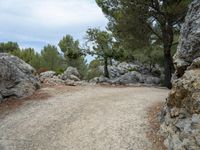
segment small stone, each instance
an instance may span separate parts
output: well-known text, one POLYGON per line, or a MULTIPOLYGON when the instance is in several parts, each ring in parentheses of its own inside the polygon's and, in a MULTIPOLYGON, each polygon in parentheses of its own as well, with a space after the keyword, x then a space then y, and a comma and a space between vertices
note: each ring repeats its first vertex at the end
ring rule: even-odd
POLYGON ((170 112, 170 116, 173 118, 179 116, 180 112, 180 109, 175 107, 171 109, 170 112))
POLYGON ((56 74, 56 72, 52 71, 48 71, 44 72, 40 74, 40 78, 53 78, 56 74))

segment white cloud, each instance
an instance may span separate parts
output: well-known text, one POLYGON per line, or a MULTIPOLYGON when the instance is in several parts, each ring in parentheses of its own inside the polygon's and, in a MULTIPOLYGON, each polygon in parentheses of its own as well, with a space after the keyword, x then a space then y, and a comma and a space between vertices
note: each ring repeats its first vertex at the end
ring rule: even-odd
POLYGON ((101 11, 96 5, 93 1, 89 0, 27 0, 1 0, 0 3, 0 10, 1 14, 0 17, 10 22, 12 18, 19 20, 23 20, 23 23, 30 23, 38 25, 40 25, 48 27, 57 27, 69 25, 75 25, 83 23, 90 23, 98 21, 104 21, 105 19, 101 11))
POLYGON ((0 27, 0 32, 1 34, 0 41, 9 40, 13 40, 22 42, 27 41, 47 41, 52 42, 52 41, 56 42, 63 36, 69 33, 76 36, 76 37, 80 37, 80 33, 84 33, 87 27, 92 27, 97 26, 104 27, 107 21, 101 11, 95 3, 95 0, 0 0, 0 18, 1 22, 0 27))
POLYGON ((55 3, 55 1, 49 1, 48 4, 48 6, 46 2, 38 2, 38 3, 33 11, 32 9, 32 17, 36 19, 34 20, 39 20, 42 24, 46 24, 58 26, 71 25, 77 24, 84 23, 94 22, 100 20, 104 20, 104 18, 102 14, 100 9, 92 4, 85 0, 79 1, 73 1, 69 0, 64 2, 63 0, 59 0, 59 1, 55 3))

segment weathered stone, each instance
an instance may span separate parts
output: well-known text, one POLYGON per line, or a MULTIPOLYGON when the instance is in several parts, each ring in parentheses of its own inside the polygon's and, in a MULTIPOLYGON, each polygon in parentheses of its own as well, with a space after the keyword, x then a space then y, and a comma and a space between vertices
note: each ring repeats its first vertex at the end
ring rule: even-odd
POLYGON ((98 79, 98 83, 101 83, 110 82, 109 79, 103 76, 100 76, 98 79))
POLYGON ((192 131, 191 126, 192 122, 191 119, 185 118, 187 119, 179 119, 177 123, 176 122, 176 127, 178 127, 180 131, 185 131, 183 132, 188 133, 192 131))
POLYGON ((184 75, 180 78, 174 81, 172 91, 171 91, 167 102, 168 106, 172 107, 185 108, 188 112, 192 114, 196 113, 200 113, 200 69, 196 69, 194 70, 190 70, 186 71, 184 75))
POLYGON ((199 57, 200 57, 200 15, 200 4, 198 0, 194 0, 189 9, 188 13, 186 17, 185 22, 182 28, 181 33, 180 41, 176 55, 175 54, 174 59, 177 75, 177 76, 181 77, 184 73, 184 72, 187 68, 193 61, 195 59, 199 57))
POLYGON ((33 94, 35 90, 39 88, 40 87, 40 83, 38 79, 34 76, 35 70, 35 69, 20 59, 16 57, 6 53, 1 53, 0 56, 0 95, 5 98, 7 97, 14 96, 19 97, 17 98, 29 96, 33 94))
POLYGON ((99 80, 99 77, 96 77, 92 79, 88 82, 90 83, 95 84, 97 84, 99 80))
POLYGON ((194 0, 191 5, 188 12, 185 23, 181 32, 180 44, 179 44, 177 53, 174 57, 176 70, 176 75, 173 82, 173 87, 170 93, 166 103, 166 107, 164 109, 165 113, 164 120, 161 125, 161 131, 166 140, 165 139, 165 144, 169 150, 200 150, 200 88, 200 28, 200 4, 199 0, 194 0))
POLYGON ((171 118, 172 118, 176 117, 180 115, 180 108, 173 107, 175 108, 170 109, 170 114, 171 118))
MULTIPOLYGON (((155 85, 159 85, 161 81, 161 79, 157 77, 149 76, 147 75, 143 77, 144 79, 144 83, 149 84, 155 85)), ((139 81, 142 82, 141 80, 139 81)), ((141 79, 143 78, 139 78, 141 79)))
POLYGON ((56 76, 53 76, 53 78, 42 78, 44 79, 40 78, 41 81, 42 79, 42 83, 49 86, 63 85, 65 85, 65 81, 61 79, 56 76))
POLYGON ((71 75, 70 74, 69 79, 75 81, 80 81, 80 80, 77 76, 73 75, 71 75))
POLYGON ((56 72, 52 71, 48 71, 44 72, 40 74, 40 78, 53 78, 56 74, 56 72))
POLYGON ((129 72, 124 75, 123 75, 116 79, 112 81, 112 83, 119 84, 126 84, 135 83, 139 83, 140 82, 140 78, 142 78, 140 73, 135 71, 131 71, 133 72, 129 72))
POLYGON ((65 81, 65 85, 70 86, 76 86, 77 85, 75 81, 73 80, 68 79, 66 80, 65 81))
POLYGON ((63 80, 68 80, 66 79, 78 81, 80 80, 80 75, 77 69, 77 68, 72 67, 68 67, 66 71, 62 74, 60 78, 63 80))

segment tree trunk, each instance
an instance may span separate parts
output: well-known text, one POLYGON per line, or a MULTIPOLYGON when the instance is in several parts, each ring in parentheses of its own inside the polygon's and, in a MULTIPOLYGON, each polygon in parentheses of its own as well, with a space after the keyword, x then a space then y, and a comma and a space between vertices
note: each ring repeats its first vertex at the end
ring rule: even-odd
POLYGON ((171 89, 172 87, 171 79, 172 77, 173 71, 174 73, 173 60, 171 54, 172 53, 165 53, 164 56, 164 63, 165 73, 164 84, 167 88, 171 89))
POLYGON ((108 78, 109 78, 108 64, 108 58, 104 58, 104 76, 108 78))
POLYGON ((165 86, 170 89, 172 88, 172 84, 171 81, 172 75, 174 71, 174 67, 173 60, 171 53, 171 50, 174 36, 173 31, 173 27, 168 23, 167 23, 163 26, 162 27, 162 36, 163 40, 164 54, 164 68, 165 70, 164 75, 165 73, 164 84, 165 86))
POLYGON ((110 60, 110 65, 112 66, 113 65, 112 60, 112 58, 108 59, 110 60))

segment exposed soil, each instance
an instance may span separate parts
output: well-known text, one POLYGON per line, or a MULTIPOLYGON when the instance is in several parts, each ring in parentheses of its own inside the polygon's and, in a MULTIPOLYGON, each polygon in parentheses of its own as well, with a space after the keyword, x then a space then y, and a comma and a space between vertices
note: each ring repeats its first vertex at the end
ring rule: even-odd
POLYGON ((153 143, 153 150, 167 150, 167 149, 164 144, 164 139, 159 133, 160 125, 159 118, 158 116, 161 111, 161 110, 164 105, 164 103, 162 102, 161 102, 153 104, 150 108, 149 106, 148 116, 149 126, 150 124, 147 134, 148 139, 153 143))

